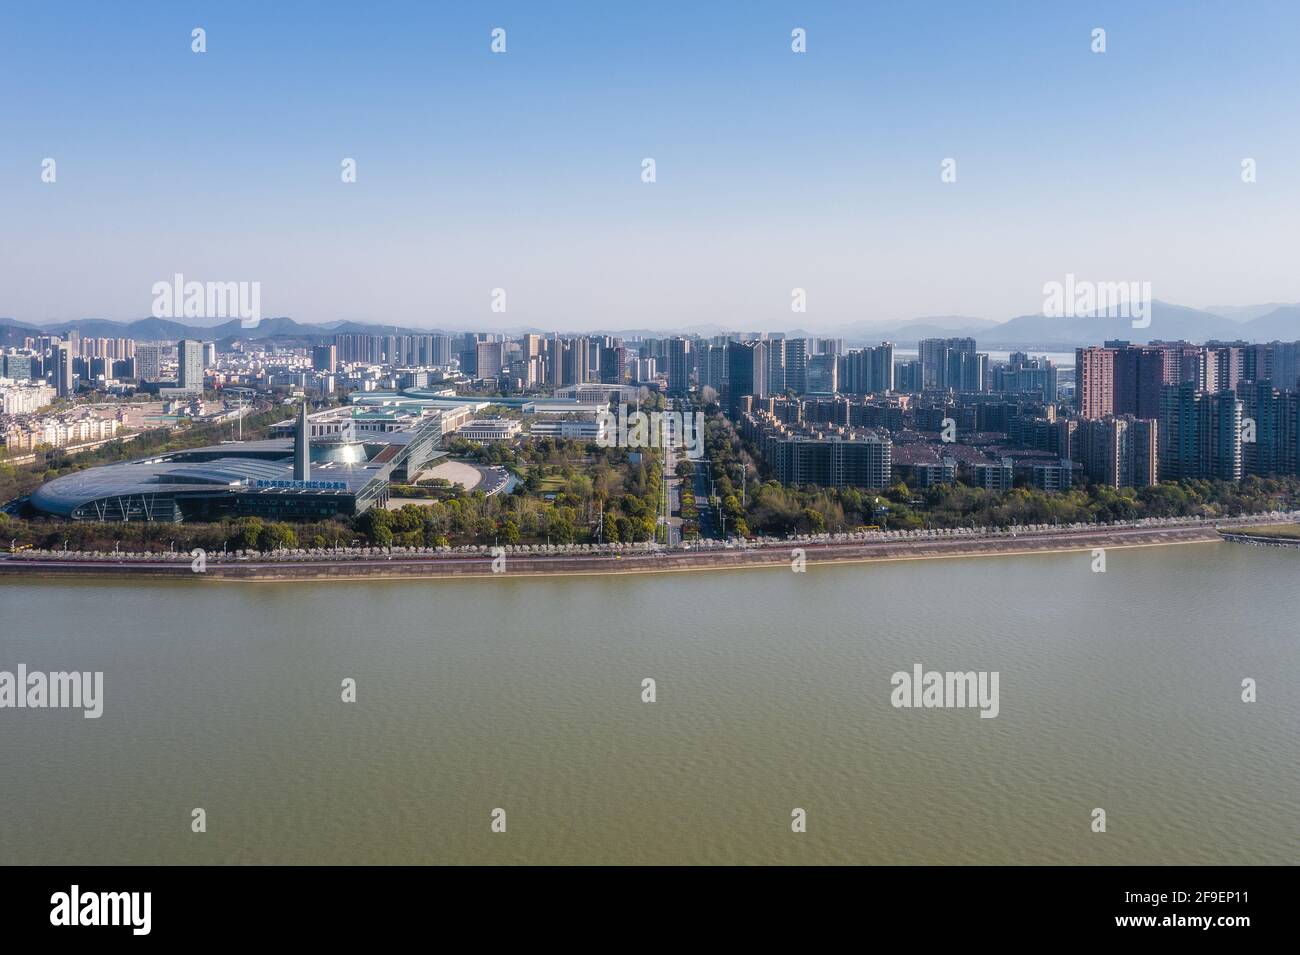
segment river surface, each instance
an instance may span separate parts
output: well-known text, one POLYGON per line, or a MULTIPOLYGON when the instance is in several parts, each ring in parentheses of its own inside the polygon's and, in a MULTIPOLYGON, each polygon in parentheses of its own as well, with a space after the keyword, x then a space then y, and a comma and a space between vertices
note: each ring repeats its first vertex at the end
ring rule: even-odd
POLYGON ((0 580, 0 670, 103 670, 104 714, 95 721, 74 710, 0 709, 0 863, 996 863, 1297 863, 1300 853, 1300 551, 1207 544, 1108 550, 1106 573, 1094 573, 1090 554, 958 559, 654 575, 280 583, 0 580), (924 669, 999 672, 998 717, 980 718, 978 709, 893 708, 891 674, 924 669), (1257 680, 1258 702, 1241 701, 1244 678, 1257 680), (191 832, 193 809, 206 810, 206 833, 191 832), (642 703, 643 679, 653 678, 658 702, 642 703), (806 833, 791 832, 793 810, 806 811, 806 833), (1090 831, 1095 808, 1106 810, 1106 832, 1090 831), (343 680, 356 680, 356 702, 341 701, 343 680), (506 832, 490 829, 496 808, 506 810, 506 832))

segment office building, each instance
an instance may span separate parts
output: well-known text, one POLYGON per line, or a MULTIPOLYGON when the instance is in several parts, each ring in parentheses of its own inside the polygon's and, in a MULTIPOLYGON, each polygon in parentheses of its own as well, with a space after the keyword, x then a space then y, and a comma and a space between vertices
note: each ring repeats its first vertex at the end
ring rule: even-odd
POLYGON ((52 348, 53 368, 53 381, 58 397, 65 398, 75 396, 75 384, 73 364, 73 345, 68 342, 59 342, 52 348))
POLYGON ((338 370, 338 344, 329 344, 312 347, 312 364, 313 370, 318 372, 333 373, 338 370))

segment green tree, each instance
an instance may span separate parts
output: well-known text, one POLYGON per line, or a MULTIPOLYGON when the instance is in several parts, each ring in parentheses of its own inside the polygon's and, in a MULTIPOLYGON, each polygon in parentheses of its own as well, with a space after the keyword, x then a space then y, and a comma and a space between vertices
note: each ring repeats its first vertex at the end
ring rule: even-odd
POLYGON ((272 552, 282 547, 292 549, 298 546, 297 536, 292 527, 285 523, 275 522, 263 526, 257 535, 257 549, 263 552, 272 552))

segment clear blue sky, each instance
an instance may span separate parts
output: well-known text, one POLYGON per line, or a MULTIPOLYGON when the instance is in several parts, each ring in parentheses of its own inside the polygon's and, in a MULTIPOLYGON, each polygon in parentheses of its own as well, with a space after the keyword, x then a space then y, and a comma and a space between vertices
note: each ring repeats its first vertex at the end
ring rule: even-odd
POLYGON ((1043 283, 1065 277, 1151 281, 1156 298, 1195 306, 1300 300, 1300 65, 1300 3, 423 3, 224 2, 7 3, 0 17, 0 315, 34 323, 88 317, 128 320, 149 314, 151 284, 179 272, 199 281, 260 281, 264 313, 312 321, 351 319, 448 326, 812 328, 957 313, 1000 320, 1040 309, 1043 283), (790 288, 807 288, 808 314, 790 315, 790 288), (507 315, 488 311, 492 288, 507 289, 507 315), (491 28, 507 29, 507 54, 489 52, 491 28), (791 28, 807 29, 808 53, 790 52, 791 28), (358 183, 340 182, 342 158, 358 160, 358 183), (191 53, 190 30, 206 28, 208 53, 191 53), (1242 158, 1258 161, 1258 183, 1241 183, 1242 158), (1092 28, 1107 29, 1107 53, 1090 52, 1092 28), (957 183, 940 183, 940 162, 957 159, 957 183), (640 182, 642 158, 656 159, 658 182, 640 182), (39 181, 43 158, 57 160, 57 183, 39 181))

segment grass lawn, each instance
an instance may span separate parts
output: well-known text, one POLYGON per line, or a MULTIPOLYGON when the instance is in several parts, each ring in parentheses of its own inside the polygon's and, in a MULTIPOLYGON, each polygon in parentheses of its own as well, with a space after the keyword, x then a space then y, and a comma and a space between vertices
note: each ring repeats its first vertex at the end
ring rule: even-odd
POLYGON ((1287 524, 1265 525, 1247 528, 1243 528, 1238 532, 1254 536, 1285 538, 1295 539, 1300 537, 1300 524, 1286 523, 1287 524))

